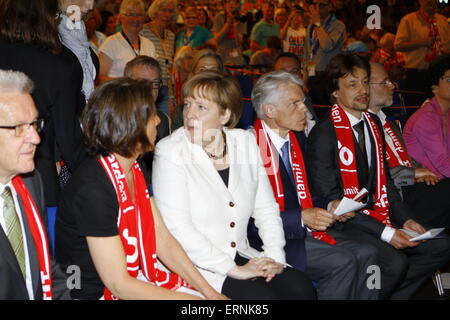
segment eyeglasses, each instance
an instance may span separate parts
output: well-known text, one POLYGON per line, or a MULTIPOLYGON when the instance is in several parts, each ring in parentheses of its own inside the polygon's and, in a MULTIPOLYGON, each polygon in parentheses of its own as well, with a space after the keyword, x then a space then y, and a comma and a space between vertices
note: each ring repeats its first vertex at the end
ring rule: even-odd
POLYGON ((191 20, 196 19, 199 17, 195 16, 186 16, 185 19, 187 20, 191 20))
POLYGON ((153 80, 155 81, 150 81, 152 85, 152 89, 159 89, 161 88, 163 83, 162 82, 161 80, 153 80))
POLYGON ((30 128, 31 127, 33 127, 36 132, 41 132, 44 126, 44 121, 43 119, 39 119, 30 123, 26 123, 13 126, 0 126, 0 129, 4 129, 13 130, 16 137, 21 137, 25 136, 30 128))
POLYGON ((377 83, 373 82, 369 82, 369 84, 373 85, 374 84, 379 84, 385 86, 393 85, 394 84, 393 82, 389 80, 385 80, 385 81, 377 83))

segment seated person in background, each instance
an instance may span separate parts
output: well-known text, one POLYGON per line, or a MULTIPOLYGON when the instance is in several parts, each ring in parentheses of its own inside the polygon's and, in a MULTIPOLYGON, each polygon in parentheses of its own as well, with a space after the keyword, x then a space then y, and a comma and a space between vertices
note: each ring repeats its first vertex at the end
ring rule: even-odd
POLYGON ((197 50, 193 49, 189 46, 184 46, 177 49, 174 58, 174 62, 172 72, 172 81, 174 85, 175 93, 176 106, 178 107, 183 101, 181 93, 182 86, 189 76, 191 72, 193 59, 195 54, 197 50))
POLYGON ((183 113, 184 127, 178 129, 173 134, 159 142, 156 148, 152 175, 156 202, 169 229, 181 244, 199 270, 215 289, 233 299, 313 299, 315 295, 311 282, 302 272, 285 267, 284 234, 278 206, 275 200, 259 154, 258 147, 252 134, 241 129, 232 129, 238 122, 242 109, 242 94, 234 78, 211 71, 205 71, 191 77, 182 88, 185 103, 183 113), (249 246, 247 238, 247 225, 252 216, 264 245, 264 251, 260 252, 249 246))
POLYGON ((251 57, 250 61, 250 65, 260 65, 259 70, 264 73, 269 72, 273 70, 273 65, 276 57, 282 50, 282 42, 278 36, 269 36, 267 39, 267 46, 264 48, 255 52, 251 57))
POLYGON ((429 185, 434 185, 440 180, 433 172, 426 168, 414 168, 413 164, 406 150, 400 130, 394 123, 389 120, 381 109, 392 105, 395 86, 390 80, 389 77, 382 64, 376 63, 371 63, 370 88, 369 110, 380 118, 383 128, 386 141, 386 154, 390 169, 391 174, 397 187, 415 184, 416 178, 418 182, 425 182, 429 185))
POLYGON ((102 23, 102 18, 98 9, 99 8, 94 8, 91 15, 85 23, 87 36, 90 43, 90 46, 97 56, 99 55, 99 48, 107 36, 98 30, 102 23))
POLYGON ((404 133, 404 137, 408 153, 412 158, 424 167, 429 169, 439 177, 450 177, 450 76, 450 54, 437 57, 430 65, 429 71, 432 90, 434 97, 420 109, 415 112, 408 120, 405 126, 404 133))
MULTIPOLYGON (((153 101, 156 105, 157 103, 159 91, 162 85, 161 68, 157 60, 151 57, 145 56, 138 56, 126 64, 124 72, 124 76, 134 79, 144 79, 150 81, 152 86, 152 93, 153 101)), ((160 122, 157 127, 157 141, 167 136, 171 133, 170 126, 170 120, 168 116, 163 112, 157 109, 157 114, 160 120, 160 122)))
POLYGON ((119 19, 122 25, 122 31, 106 38, 99 49, 100 70, 99 79, 101 83, 117 78, 122 77, 126 63, 130 61, 137 56, 142 55, 150 56, 156 58, 157 56, 154 44, 148 39, 139 35, 143 27, 147 15, 144 10, 144 5, 142 0, 124 0, 121 5, 119 19))
POLYGON ((207 28, 201 27, 198 23, 198 9, 194 7, 187 7, 183 14, 185 30, 180 33, 176 39, 176 47, 177 49, 183 46, 189 46, 192 48, 197 48, 206 45, 216 46, 216 40, 213 35, 207 28))
POLYGON ((43 121, 38 119, 38 113, 31 95, 33 82, 22 72, 0 70, 0 147, 2 151, 0 161, 0 300, 31 300, 70 299, 70 294, 67 288, 65 275, 50 257, 49 242, 46 235, 46 209, 43 194, 43 187, 39 172, 35 168, 34 158, 36 147, 40 142, 39 132, 43 129, 43 121))
MULTIPOLYGON (((300 86, 304 84, 298 77, 284 71, 276 71, 262 76, 256 83, 252 93, 252 102, 258 117, 255 123, 254 130, 272 189, 280 208, 286 240, 285 250, 287 263, 302 271, 318 283, 317 291, 319 299, 378 299, 378 290, 370 290, 367 286, 367 271, 369 266, 377 264, 377 253, 375 247, 347 239, 338 231, 328 229, 337 220, 344 221, 350 218, 353 214, 336 217, 331 209, 327 210, 318 207, 318 200, 312 198, 309 189, 304 158, 306 150, 306 138, 302 132, 306 124, 306 107, 304 103, 305 97, 300 86)), ((256 248, 260 248, 261 243, 255 226, 251 220, 248 233, 250 244, 256 248)), ((322 202, 322 208, 328 205, 322 202)))
MULTIPOLYGON (((296 54, 288 52, 281 52, 276 58, 274 64, 274 71, 282 70, 290 73, 296 76, 301 76, 301 63, 299 58, 296 54)), ((310 97, 306 92, 306 86, 302 86, 302 89, 305 94, 305 102, 307 109, 307 124, 304 130, 305 135, 308 136, 315 124, 318 119, 315 111, 312 105, 312 101, 310 97)))
POLYGON ((226 72, 221 56, 217 54, 213 51, 209 49, 205 49, 199 51, 195 54, 192 66, 192 70, 191 74, 196 74, 203 71, 209 70, 216 71, 222 74, 226 72))
MULTIPOLYGON (((153 101, 156 105, 158 98, 158 94, 163 82, 161 76, 161 69, 157 60, 147 56, 139 56, 127 63, 124 73, 124 76, 134 79, 144 79, 150 81, 151 83, 153 101)), ((163 112, 157 109, 157 116, 159 117, 160 121, 157 127, 157 133, 156 142, 171 134, 171 123, 169 117, 163 112)), ((153 156, 153 152, 149 152, 143 155, 142 159, 145 163, 150 173, 151 172, 153 156)))
POLYGON ((391 175, 397 187, 402 190, 403 198, 409 205, 415 214, 415 219, 427 228, 450 226, 450 178, 440 179, 432 172, 426 168, 421 168, 416 165, 415 161, 411 160, 406 151, 405 145, 399 128, 394 123, 387 119, 386 115, 383 113, 382 108, 389 107, 393 102, 394 85, 390 80, 382 64, 376 63, 371 63, 369 111, 377 115, 381 121, 386 142, 386 153, 391 175))
POLYGON ((200 297, 211 299, 225 298, 211 287, 192 264, 183 249, 168 231, 153 200, 145 165, 141 171, 137 158, 153 148, 156 136, 156 126, 159 122, 152 96, 152 88, 148 81, 124 78, 111 81, 96 89, 82 115, 83 128, 89 152, 93 157, 85 161, 75 173, 64 191, 57 216, 56 229, 56 253, 59 261, 64 265, 78 265, 81 269, 81 288, 72 290, 72 297, 78 299, 194 299, 200 297), (169 269, 174 273, 162 271, 157 266, 157 257, 169 269), (188 288, 187 283, 198 292, 188 288))
POLYGON ((379 43, 380 47, 376 56, 377 59, 375 61, 383 64, 385 69, 388 74, 390 79, 394 82, 398 81, 404 77, 405 71, 404 67, 405 63, 404 57, 402 53, 395 51, 394 46, 395 39, 395 35, 391 33, 385 33, 381 38, 379 43))

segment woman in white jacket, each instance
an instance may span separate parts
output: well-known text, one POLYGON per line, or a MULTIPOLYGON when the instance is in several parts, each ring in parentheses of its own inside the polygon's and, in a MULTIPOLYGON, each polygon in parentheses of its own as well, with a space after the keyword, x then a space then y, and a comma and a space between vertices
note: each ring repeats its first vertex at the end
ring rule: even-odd
POLYGON ((184 126, 157 144, 153 166, 153 186, 155 200, 169 229, 181 244, 190 258, 207 280, 215 289, 233 299, 311 299, 316 296, 309 280, 303 273, 289 267, 285 269, 284 235, 278 206, 262 163, 254 136, 249 132, 232 128, 237 124, 242 108, 242 96, 238 85, 233 78, 207 70, 194 76, 183 86, 184 106, 183 116, 184 126), (264 243, 264 253, 250 247, 247 238, 247 224, 252 216, 264 243))

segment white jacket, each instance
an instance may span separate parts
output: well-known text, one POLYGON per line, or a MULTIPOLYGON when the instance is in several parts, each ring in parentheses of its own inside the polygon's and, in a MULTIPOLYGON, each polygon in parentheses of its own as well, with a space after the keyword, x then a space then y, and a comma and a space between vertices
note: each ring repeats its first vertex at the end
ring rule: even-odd
POLYGON ((190 142, 186 136, 184 128, 180 128, 157 144, 153 165, 153 190, 156 203, 170 231, 181 244, 190 258, 208 282, 220 292, 227 273, 235 264, 234 260, 237 250, 246 258, 264 256, 272 258, 278 262, 285 264, 285 254, 283 249, 285 244, 284 234, 278 206, 262 163, 255 137, 249 132, 238 129, 225 129, 230 168, 228 189, 209 158, 201 147, 190 142), (264 244, 262 253, 250 247, 247 238, 247 227, 250 217, 254 218, 264 244))

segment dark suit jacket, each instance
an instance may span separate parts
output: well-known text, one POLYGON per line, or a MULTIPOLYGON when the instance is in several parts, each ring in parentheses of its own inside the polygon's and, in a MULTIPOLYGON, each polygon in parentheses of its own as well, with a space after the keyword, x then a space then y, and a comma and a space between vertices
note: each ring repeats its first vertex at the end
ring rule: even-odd
MULTIPOLYGON (((310 187, 314 195, 325 198, 327 202, 343 198, 344 192, 340 171, 338 155, 337 138, 331 119, 327 118, 316 124, 308 138, 308 157, 307 166, 309 174, 310 187)), ((376 172, 374 138, 370 136, 372 149, 371 156, 372 154, 370 170, 367 173, 367 167, 359 148, 356 148, 356 157, 359 185, 366 188, 369 192, 367 208, 373 208, 373 200, 376 188, 376 172)), ((408 207, 403 203, 390 175, 387 169, 387 190, 388 200, 390 204, 390 212, 391 222, 396 226, 402 226, 406 220, 410 218, 408 207)), ((377 236, 381 236, 384 226, 381 222, 363 214, 357 214, 355 218, 345 222, 355 224, 362 229, 377 236)), ((381 123, 378 117, 374 116, 375 121, 381 130, 381 123)), ((355 136, 354 141, 356 146, 358 145, 355 136)), ((383 148, 385 151, 385 143, 383 139, 383 148)), ((387 160, 385 162, 386 168, 388 168, 387 160)))
POLYGON ((81 88, 83 76, 81 67, 76 57, 69 49, 63 48, 63 53, 56 56, 45 50, 37 47, 20 43, 8 43, 0 38, 0 69, 21 71, 33 80, 34 84, 33 97, 40 117, 45 120, 44 131, 40 134, 41 142, 38 146, 35 159, 37 168, 42 175, 44 184, 45 199, 48 206, 56 206, 60 190, 57 178, 56 166, 54 165, 60 154, 72 172, 73 172, 85 157, 84 143, 78 116, 85 103, 81 88))
MULTIPOLYGON (((403 186, 413 185, 415 182, 415 167, 409 167, 401 165, 389 169, 396 186, 399 188, 403 186)), ((399 138, 404 148, 406 149, 405 143, 403 139, 401 131, 395 123, 387 119, 386 119, 389 124, 394 132, 399 138)), ((416 164, 412 159, 414 165, 416 164)))
MULTIPOLYGON (((29 298, 25 282, 13 250, 3 228, 0 227, 0 300, 28 300, 29 298)), ((19 202, 22 219, 24 223, 28 249, 27 253, 30 262, 31 274, 34 296, 36 300, 42 299, 42 289, 39 272, 39 264, 35 246, 27 221, 26 216, 22 202, 19 196, 19 202)), ((39 173, 35 172, 27 177, 23 176, 24 181, 38 209, 41 214, 46 212, 42 184, 39 173)), ((56 264, 52 258, 51 261, 52 273, 53 299, 70 299, 69 292, 67 288, 65 275, 56 264)), ((42 214, 43 222, 46 226, 46 216, 42 214)))
MULTIPOLYGON (((284 167, 280 156, 278 155, 280 167, 280 176, 282 181, 285 198, 285 210, 279 213, 282 219, 286 242, 285 248, 286 256, 286 261, 294 267, 298 268, 300 258, 302 253, 305 254, 305 250, 304 243, 306 235, 305 227, 302 227, 301 218, 302 209, 299 203, 295 185, 290 180, 284 167)), ((248 236, 251 246, 261 251, 262 242, 258 236, 257 229, 254 225, 253 220, 251 218, 248 229, 248 236)), ((294 132, 301 148, 304 157, 306 162, 306 138, 303 132, 294 132)), ((316 206, 324 207, 324 202, 319 198, 313 198, 313 201, 316 206)))

